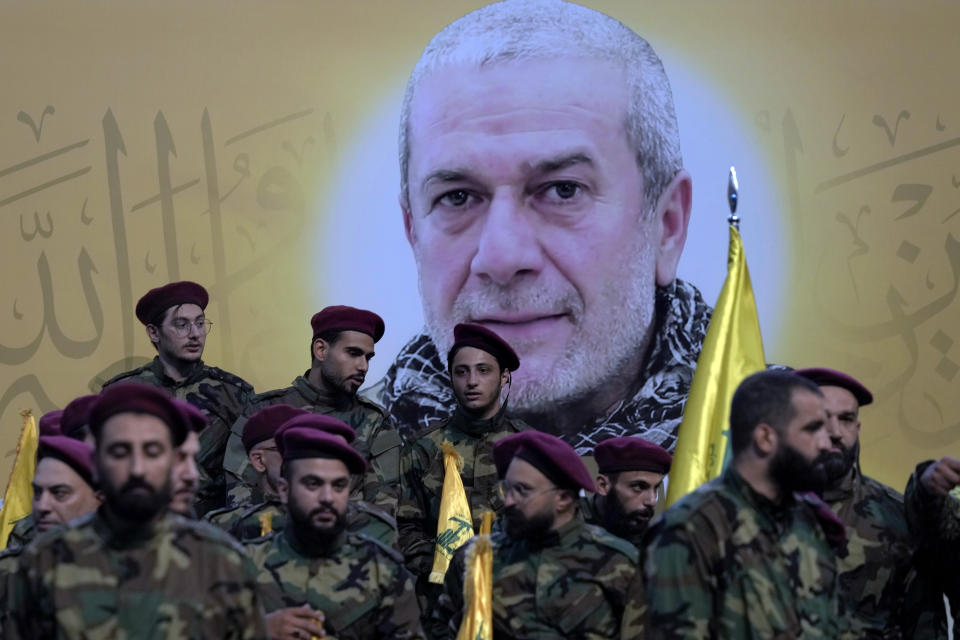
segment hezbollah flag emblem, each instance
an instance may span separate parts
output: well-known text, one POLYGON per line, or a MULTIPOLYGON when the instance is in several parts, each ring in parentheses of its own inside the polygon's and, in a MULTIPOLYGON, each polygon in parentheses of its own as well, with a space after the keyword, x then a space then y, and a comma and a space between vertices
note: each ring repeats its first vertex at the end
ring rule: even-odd
POLYGON ((474 535, 471 513, 460 474, 463 466, 463 459, 450 443, 445 441, 441 444, 444 460, 444 480, 437 529, 438 534, 435 548, 434 561, 429 579, 433 583, 442 584, 451 559, 456 550, 474 535))

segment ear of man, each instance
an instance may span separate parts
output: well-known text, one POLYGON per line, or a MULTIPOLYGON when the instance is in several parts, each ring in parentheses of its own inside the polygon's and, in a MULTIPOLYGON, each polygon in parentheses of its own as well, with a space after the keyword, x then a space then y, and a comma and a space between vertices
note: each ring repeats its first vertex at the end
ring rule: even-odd
POLYGON ((612 484, 610 480, 606 475, 602 474, 598 474, 596 477, 596 486, 598 495, 605 496, 609 493, 612 488, 612 484))
POLYGON ((669 285, 675 279, 677 268, 685 243, 692 204, 692 180, 687 170, 680 170, 660 196, 654 215, 655 217, 657 246, 656 250, 656 281, 659 286, 669 285))
POLYGON ((759 457, 764 458, 772 457, 777 450, 779 438, 779 434, 774 427, 766 423, 760 423, 754 430, 752 434, 752 443, 755 451, 759 457))

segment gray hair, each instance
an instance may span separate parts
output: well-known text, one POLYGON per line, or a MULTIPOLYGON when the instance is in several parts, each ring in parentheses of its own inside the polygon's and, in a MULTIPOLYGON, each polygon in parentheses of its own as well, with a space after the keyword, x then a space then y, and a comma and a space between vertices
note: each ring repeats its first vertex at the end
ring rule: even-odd
POLYGON ((479 9, 453 22, 432 38, 412 72, 406 88, 400 119, 399 150, 402 199, 409 204, 408 174, 410 151, 409 121, 415 89, 422 78, 437 68, 457 64, 471 64, 481 67, 498 61, 562 57, 594 58, 622 65, 626 72, 630 99, 627 112, 626 132, 644 179, 644 195, 651 212, 664 190, 682 167, 678 127, 670 85, 661 60, 646 40, 618 21, 600 12, 560 0, 506 0, 479 9))

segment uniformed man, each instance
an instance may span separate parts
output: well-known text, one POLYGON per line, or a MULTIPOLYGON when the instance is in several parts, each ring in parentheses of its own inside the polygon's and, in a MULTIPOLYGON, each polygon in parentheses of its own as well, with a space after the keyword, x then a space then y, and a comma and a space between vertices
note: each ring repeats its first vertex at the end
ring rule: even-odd
MULTIPOLYGON (((276 434, 282 429, 298 426, 318 429, 342 438, 349 444, 356 440, 356 433, 349 425, 335 418, 321 414, 315 414, 286 405, 272 405, 254 413, 245 423, 242 443, 248 452, 251 465, 259 472, 259 489, 264 498, 261 503, 243 504, 208 513, 205 519, 217 525, 242 542, 284 529, 287 519, 287 511, 281 497, 281 460, 275 440, 276 434)), ((397 528, 395 519, 383 510, 358 499, 359 490, 355 490, 346 514, 346 530, 352 533, 362 533, 392 547, 397 546, 397 528)))
POLYGON ((770 370, 751 375, 740 384, 733 397, 730 416, 730 442, 734 458, 722 475, 675 503, 652 526, 645 541, 643 564, 646 599, 646 638, 664 639, 839 638, 843 622, 839 603, 834 543, 842 549, 844 528, 827 506, 814 497, 800 497, 794 492, 821 489, 827 477, 823 464, 830 449, 823 395, 815 384, 790 372, 770 370))
POLYGON ((189 420, 189 430, 183 443, 176 449, 172 477, 172 490, 170 504, 170 510, 189 518, 196 518, 195 504, 199 487, 200 475, 197 460, 200 448, 199 434, 208 426, 208 421, 204 413, 192 405, 182 401, 174 399, 179 408, 186 414, 189 420))
POLYGON ((859 463, 861 423, 858 410, 874 401, 871 392, 859 381, 842 372, 825 368, 797 369, 797 374, 817 384, 824 395, 831 448, 824 461, 827 474, 827 485, 822 496, 846 526, 847 552, 839 556, 840 590, 852 631, 857 638, 923 637, 933 639, 938 635, 930 626, 935 618, 931 607, 920 607, 925 602, 943 607, 935 598, 932 602, 923 593, 924 586, 916 570, 916 546, 905 517, 903 497, 899 492, 863 474, 859 463))
POLYGON ((85 395, 76 398, 66 405, 62 414, 60 424, 63 435, 85 442, 92 446, 95 444, 89 426, 89 415, 91 407, 98 400, 99 395, 85 395))
POLYGON ((492 458, 493 443, 506 436, 529 428, 523 421, 505 416, 506 405, 501 403, 502 390, 509 385, 511 373, 520 366, 519 359, 511 347, 494 332, 479 325, 461 324, 454 328, 455 341, 447 356, 448 370, 457 401, 457 407, 452 417, 423 430, 405 450, 401 460, 403 475, 402 495, 398 516, 402 548, 408 567, 417 575, 419 591, 424 592, 433 561, 445 470, 442 443, 450 443, 463 460, 461 479, 477 531, 484 511, 502 512, 503 500, 499 492, 497 471, 492 458))
MULTIPOLYGON (((930 460, 920 463, 908 481, 905 494, 906 517, 912 532, 917 538, 919 547, 922 551, 919 564, 934 599, 939 600, 941 592, 949 600, 955 635, 960 628, 960 543, 960 459, 952 456, 944 456, 937 461, 930 460)), ((938 631, 942 633, 946 626, 946 620, 943 614, 938 631)))
POLYGON ((37 451, 37 464, 32 484, 33 492, 33 511, 30 519, 31 525, 28 538, 9 545, 0 555, 0 637, 4 637, 2 631, 8 624, 7 617, 9 606, 7 599, 8 588, 24 545, 36 534, 42 533, 93 511, 99 506, 101 499, 95 488, 92 453, 93 447, 58 434, 57 436, 40 436, 37 451))
MULTIPOLYGON (((637 551, 631 544, 577 518, 577 495, 581 490, 595 491, 591 475, 576 452, 562 440, 538 431, 529 430, 500 439, 492 449, 504 496, 503 530, 492 534, 493 564, 492 608, 494 637, 551 639, 634 637, 631 631, 620 628, 628 592, 637 577, 637 551)), ((469 542, 458 550, 447 573, 443 592, 433 615, 435 638, 454 638, 460 625, 464 606, 463 593, 465 558, 470 546, 469 542)))
POLYGON ((586 522, 600 526, 615 535, 631 542, 640 550, 642 539, 653 516, 663 484, 663 479, 669 471, 673 457, 662 447, 639 437, 624 436, 603 441, 594 448, 594 456, 598 466, 598 475, 596 479, 597 493, 580 498, 581 512, 586 522))
POLYGON ((23 550, 10 596, 15 638, 204 638, 265 639, 266 629, 253 566, 235 541, 212 526, 187 519, 168 511, 175 448, 184 442, 189 428, 187 418, 162 390, 134 383, 119 383, 106 389, 91 410, 90 425, 96 441, 95 466, 105 501, 96 512, 41 535, 23 550))
POLYGON ((341 438, 312 427, 290 425, 277 433, 276 443, 283 462, 281 489, 289 514, 289 522, 284 530, 248 543, 247 550, 259 570, 258 585, 265 602, 270 639, 331 637, 338 640, 423 639, 411 576, 404 567, 399 553, 363 535, 345 532, 345 521, 351 490, 351 475, 364 473, 367 465, 364 457, 341 438))
MULTIPOLYGON (((311 368, 293 381, 290 387, 262 393, 254 398, 252 411, 275 404, 286 404, 313 412, 332 416, 349 424, 357 432, 357 439, 352 445, 370 461, 370 468, 362 480, 362 499, 384 509, 395 518, 399 491, 399 464, 401 440, 393 422, 380 406, 358 395, 375 352, 374 345, 383 335, 385 328, 383 320, 376 313, 347 306, 329 306, 312 316, 311 368)), ((250 464, 242 443, 244 420, 238 420, 233 426, 224 466, 231 484, 229 505, 261 502, 264 496, 257 495, 258 474, 250 464)))
POLYGON ((207 415, 209 424, 200 435, 200 451, 198 459, 201 478, 196 510, 199 515, 226 505, 226 488, 222 470, 224 454, 231 425, 244 414, 254 392, 252 386, 236 375, 205 364, 202 359, 206 337, 214 324, 204 316, 209 294, 202 286, 193 282, 183 281, 171 283, 148 291, 137 303, 136 316, 145 325, 147 335, 158 354, 151 363, 115 377, 104 384, 104 389, 120 381, 137 382, 163 388, 171 394, 197 407, 207 415))

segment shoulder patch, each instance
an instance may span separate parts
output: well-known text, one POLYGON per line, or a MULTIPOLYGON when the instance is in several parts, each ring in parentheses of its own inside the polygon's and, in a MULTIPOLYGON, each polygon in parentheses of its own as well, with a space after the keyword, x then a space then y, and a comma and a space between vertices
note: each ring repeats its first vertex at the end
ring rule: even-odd
POLYGON ((237 387, 247 392, 252 394, 254 390, 253 386, 238 376, 234 374, 213 366, 207 366, 207 372, 211 378, 237 387))
POLYGON ((626 556, 635 564, 639 561, 639 553, 636 547, 632 543, 615 536, 604 529, 595 525, 586 524, 584 525, 589 534, 590 538, 598 545, 612 549, 626 556))
POLYGON ((373 538, 361 533, 348 533, 348 540, 353 544, 357 546, 372 545, 377 549, 378 554, 386 556, 392 560, 398 565, 402 567, 404 563, 403 555, 398 551, 373 538))

